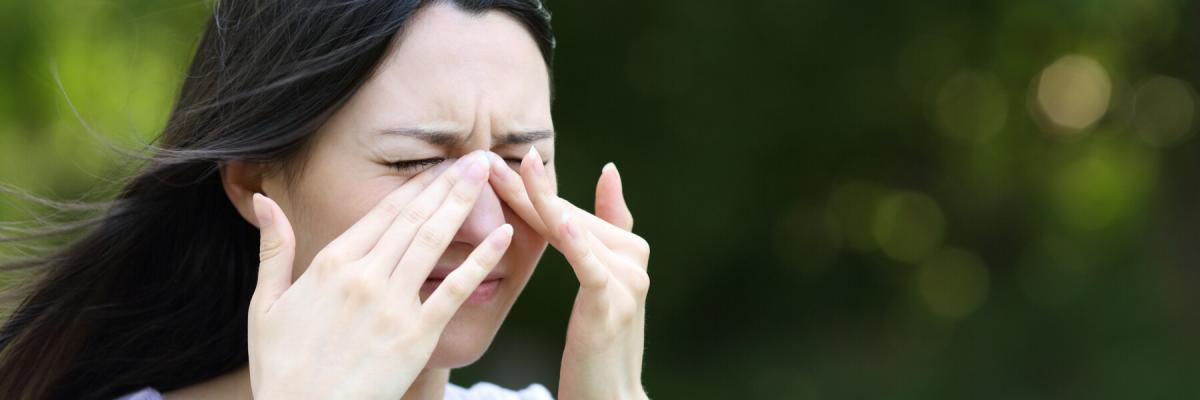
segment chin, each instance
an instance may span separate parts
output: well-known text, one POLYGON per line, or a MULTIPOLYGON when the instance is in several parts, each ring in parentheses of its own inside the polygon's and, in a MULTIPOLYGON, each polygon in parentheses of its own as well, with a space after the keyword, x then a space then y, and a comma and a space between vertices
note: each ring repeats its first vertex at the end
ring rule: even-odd
MULTIPOLYGON (((513 242, 514 248, 510 248, 497 268, 509 272, 501 284, 495 298, 481 304, 464 304, 446 326, 426 366, 431 369, 451 369, 465 367, 478 361, 488 349, 506 317, 528 281, 537 262, 546 248, 545 241, 524 240, 513 242)), ((422 302, 429 295, 422 292, 422 302)))
POLYGON ((492 342, 499 327, 499 321, 481 321, 475 318, 466 318, 475 316, 470 312, 463 313, 462 311, 454 317, 443 332, 436 347, 425 367, 433 369, 460 368, 472 364, 482 357, 492 342))

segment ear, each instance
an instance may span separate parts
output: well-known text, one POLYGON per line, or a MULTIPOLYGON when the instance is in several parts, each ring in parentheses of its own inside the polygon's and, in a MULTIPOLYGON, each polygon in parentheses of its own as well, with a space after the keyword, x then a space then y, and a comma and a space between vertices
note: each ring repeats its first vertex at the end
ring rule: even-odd
POLYGON ((257 227, 258 223, 253 204, 253 194, 258 193, 263 193, 263 183, 265 167, 260 164, 242 161, 226 161, 220 167, 220 172, 223 189, 234 207, 246 221, 257 227))

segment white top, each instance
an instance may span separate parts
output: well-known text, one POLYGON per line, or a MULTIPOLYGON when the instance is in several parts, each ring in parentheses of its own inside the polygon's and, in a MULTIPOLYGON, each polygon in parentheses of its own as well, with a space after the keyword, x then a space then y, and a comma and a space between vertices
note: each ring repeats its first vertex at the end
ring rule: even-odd
POLYGON ((444 400, 553 400, 551 393, 543 386, 539 384, 532 384, 525 388, 518 391, 509 390, 491 383, 485 382, 480 382, 473 385, 469 388, 465 388, 452 384, 447 384, 444 400))

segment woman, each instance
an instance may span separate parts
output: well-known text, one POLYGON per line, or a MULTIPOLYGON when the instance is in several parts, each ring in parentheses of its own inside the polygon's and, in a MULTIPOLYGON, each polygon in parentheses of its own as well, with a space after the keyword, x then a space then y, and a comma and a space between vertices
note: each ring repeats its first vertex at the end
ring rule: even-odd
MULTIPOLYGON (((416 1, 378 0, 337 1, 231 0, 218 2, 155 153, 100 217, 45 234, 85 230, 82 236, 45 257, 10 263, 9 268, 32 268, 37 273, 0 334, 0 398, 108 399, 132 392, 139 398, 317 398, 433 399, 473 395, 448 382, 450 369, 470 364, 483 354, 548 243, 566 256, 580 282, 563 355, 557 397, 564 399, 645 398, 640 381, 648 244, 634 233, 615 167, 606 165, 598 181, 594 215, 556 197, 550 70, 554 43, 547 12, 537 0, 416 1)), ((549 396, 536 384, 514 395, 529 399, 549 396)))

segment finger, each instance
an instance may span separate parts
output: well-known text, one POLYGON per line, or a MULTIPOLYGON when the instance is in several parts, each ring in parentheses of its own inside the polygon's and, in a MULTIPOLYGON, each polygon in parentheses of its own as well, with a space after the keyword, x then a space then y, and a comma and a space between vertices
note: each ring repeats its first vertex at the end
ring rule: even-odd
POLYGON ((494 153, 488 153, 492 164, 490 182, 498 195, 509 207, 531 227, 542 236, 548 236, 547 228, 530 201, 521 177, 518 173, 508 166, 502 158, 494 153))
POLYGON ((533 206, 544 225, 548 228, 545 236, 553 242, 559 239, 558 231, 561 226, 561 216, 563 216, 563 202, 557 196, 552 193, 548 175, 545 170, 542 159, 536 148, 532 148, 523 159, 520 167, 522 180, 529 198, 533 206))
POLYGON ((295 245, 295 238, 289 221, 277 204, 262 194, 255 193, 252 200, 255 216, 260 233, 260 260, 257 283, 253 296, 252 303, 256 304, 255 308, 265 313, 270 307, 291 285, 295 245))
MULTIPOLYGON (((489 153, 492 165, 490 182, 498 195, 512 210, 540 235, 552 239, 552 232, 548 230, 531 201, 521 177, 506 164, 503 159, 493 153, 489 153)), ((574 211, 572 217, 577 217, 581 227, 593 233, 609 246, 625 246, 637 243, 630 240, 630 232, 614 225, 571 203, 564 199, 556 198, 556 202, 560 203, 574 211)), ((556 245, 556 240, 550 243, 556 245)))
POLYGON ((595 215, 600 218, 626 231, 631 231, 633 226, 633 217, 626 204, 623 194, 621 178, 614 164, 610 162, 603 167, 602 173, 597 183, 595 205, 595 215))
POLYGON ((408 204, 383 234, 379 241, 366 257, 371 268, 382 277, 390 276, 400 262, 414 252, 414 247, 419 247, 417 252, 437 252, 432 256, 438 258, 473 206, 487 178, 489 165, 481 152, 472 152, 466 159, 444 174, 408 204))
POLYGON ((610 275, 608 269, 595 253, 578 225, 568 212, 559 217, 562 222, 559 233, 563 241, 562 245, 559 249, 564 255, 573 269, 583 289, 602 290, 608 283, 610 275))
POLYGON ((560 202, 573 211, 572 217, 578 217, 578 222, 583 229, 594 234, 610 247, 618 247, 636 244, 635 237, 632 233, 594 215, 563 199, 560 202))
POLYGON ((443 162, 418 174, 387 195, 363 217, 329 244, 325 247, 333 251, 337 251, 351 259, 357 259, 361 258, 376 245, 382 235, 394 221, 409 201, 427 188, 448 169, 453 165, 462 164, 461 159, 456 162, 443 162))
POLYGON ((422 317, 428 327, 443 328, 466 300, 494 268, 506 251, 511 242, 513 231, 512 225, 504 224, 489 234, 482 244, 475 249, 463 264, 449 274, 422 305, 422 317))
POLYGON ((584 234, 591 250, 606 267, 610 274, 622 277, 621 281, 625 282, 625 287, 633 294, 644 299, 644 294, 647 290, 649 285, 649 278, 644 267, 640 264, 619 255, 613 251, 595 236, 585 230, 584 234))
MULTIPOLYGON (((584 240, 589 249, 609 271, 627 267, 631 267, 631 261, 624 258, 614 252, 597 237, 590 232, 583 230, 583 234, 584 240)), ((574 220, 574 216, 569 217, 574 220)))

